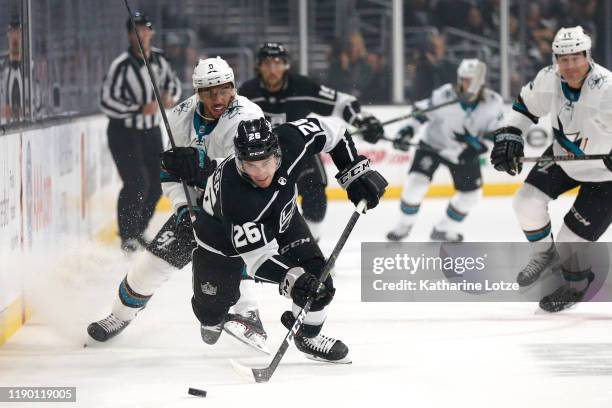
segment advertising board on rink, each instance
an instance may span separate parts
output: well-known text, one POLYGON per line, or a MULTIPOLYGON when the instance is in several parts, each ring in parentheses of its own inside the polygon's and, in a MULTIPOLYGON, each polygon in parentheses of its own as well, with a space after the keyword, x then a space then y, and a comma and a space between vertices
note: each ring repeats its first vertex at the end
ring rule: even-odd
MULTIPOLYGON (((374 145, 364 142, 358 135, 353 138, 360 153, 365 155, 371 160, 372 166, 388 180, 389 186, 386 196, 390 198, 398 198, 399 194, 413 157, 415 148, 407 152, 395 150, 390 142, 380 141, 374 145)), ((526 164, 520 176, 513 177, 503 172, 496 171, 489 162, 489 156, 492 146, 492 142, 486 142, 489 151, 481 155, 482 174, 485 194, 507 194, 515 190, 527 175, 533 164, 526 164)), ((549 117, 542 117, 538 124, 533 126, 525 136, 525 144, 524 151, 526 157, 539 156, 552 142, 552 134, 549 117)), ((410 113, 410 106, 363 106, 363 110, 373 114, 383 122, 410 113)), ((449 191, 452 185, 452 180, 449 171, 442 165, 434 176, 430 190, 430 195, 450 195, 449 191)), ((338 172, 331 159, 328 155, 322 155, 328 176, 330 191, 331 195, 340 188, 333 176, 338 172)), ((400 121, 384 127, 387 138, 394 138, 400 128, 404 125, 406 121, 400 121)), ((414 143, 418 143, 419 137, 426 127, 421 127, 413 139, 414 143)), ((512 105, 506 105, 506 112, 510 111, 512 105)))
POLYGON ((58 260, 67 255, 73 246, 92 238, 103 226, 113 220, 115 211, 113 203, 119 183, 107 146, 106 127, 107 119, 100 117, 89 117, 58 125, 38 128, 0 137, 0 344, 24 322, 27 300, 24 296, 24 281, 30 259, 53 259, 58 260))

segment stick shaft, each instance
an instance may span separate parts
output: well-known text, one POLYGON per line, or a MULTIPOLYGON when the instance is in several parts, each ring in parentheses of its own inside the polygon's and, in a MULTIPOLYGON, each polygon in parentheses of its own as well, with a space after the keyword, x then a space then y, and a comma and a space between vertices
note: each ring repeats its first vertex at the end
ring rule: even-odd
MULTIPOLYGON (((292 327, 287 333, 281 345, 269 365, 262 369, 252 369, 256 382, 267 382, 272 376, 288 348, 290 342, 299 330, 303 323, 304 318, 312 306, 313 298, 311 297, 307 302, 298 315, 292 327)), ((361 201, 356 208, 348 222, 343 232, 326 263, 323 271, 319 279, 321 283, 325 282, 338 257, 361 214, 364 210, 366 205, 365 201, 361 201)))
POLYGON ((570 161, 598 160, 612 157, 612 155, 608 154, 593 154, 595 155, 590 155, 572 156, 568 155, 552 156, 530 157, 523 157, 519 160, 524 163, 545 162, 570 161))

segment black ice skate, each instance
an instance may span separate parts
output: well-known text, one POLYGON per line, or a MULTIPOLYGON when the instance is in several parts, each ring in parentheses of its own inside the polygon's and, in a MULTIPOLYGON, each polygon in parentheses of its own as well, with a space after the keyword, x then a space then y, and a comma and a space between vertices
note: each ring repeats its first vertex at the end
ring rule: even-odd
MULTIPOLYGON (((594 281, 595 276, 590 269, 573 275, 578 275, 584 279, 577 280, 574 282, 582 282, 586 279, 586 286, 581 290, 579 290, 569 284, 565 284, 557 289, 552 293, 543 297, 539 303, 539 307, 543 310, 551 313, 555 313, 569 308, 582 301, 590 285, 594 281)), ((565 278, 569 280, 567 276, 572 274, 564 270, 563 273, 565 278)))
POLYGON ((267 335, 264 329, 257 310, 248 310, 245 315, 237 314, 229 314, 228 318, 223 327, 226 332, 235 338, 259 351, 269 354, 269 351, 266 345, 267 335))
POLYGON ((114 337, 120 333, 129 325, 130 321, 125 321, 118 318, 111 313, 109 316, 101 320, 90 324, 87 329, 88 335, 98 342, 104 342, 114 337))
POLYGON ((388 232, 386 236, 389 241, 400 241, 407 237, 410 233, 412 228, 412 225, 404 225, 400 224, 394 229, 389 232, 388 232))
POLYGON ((560 287, 552 293, 542 298, 539 303, 539 307, 546 312, 555 313, 569 308, 582 300, 585 293, 567 285, 565 285, 560 287))
POLYGON ((207 326, 201 325, 200 329, 201 337, 204 342, 209 345, 214 345, 218 340, 222 332, 223 322, 213 326, 207 326))
POLYGON ((441 231, 434 228, 433 229, 430 235, 430 240, 437 242, 462 242, 464 239, 463 235, 459 233, 451 234, 447 231, 441 231))
POLYGON ((294 343, 299 350, 306 355, 306 357, 312 360, 340 364, 349 364, 353 361, 350 360, 348 347, 341 341, 321 334, 311 338, 307 337, 299 336, 294 337, 294 343))
POLYGON ((521 270, 517 276, 517 283, 522 287, 528 286, 534 283, 545 271, 556 270, 559 268, 559 264, 560 258, 554 244, 551 244, 550 248, 542 252, 537 252, 533 254, 528 264, 521 270))
MULTIPOLYGON (((294 338, 294 342, 297 348, 306 355, 306 357, 312 360, 341 364, 349 364, 352 362, 348 355, 349 349, 342 341, 319 334, 320 326, 315 326, 306 324, 302 324, 294 338), (318 334, 313 336, 316 332, 318 334)), ((287 329, 291 329, 296 320, 291 311, 285 311, 281 316, 281 322, 287 329)))

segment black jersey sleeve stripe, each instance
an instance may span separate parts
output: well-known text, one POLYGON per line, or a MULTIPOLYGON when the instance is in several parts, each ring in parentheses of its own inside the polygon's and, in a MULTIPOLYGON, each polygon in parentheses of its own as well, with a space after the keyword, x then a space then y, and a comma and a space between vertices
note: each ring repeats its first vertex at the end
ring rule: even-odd
POLYGON ((512 109, 522 114, 528 118, 535 124, 537 124, 539 120, 539 118, 531 113, 524 102, 523 98, 519 95, 513 104, 512 109))

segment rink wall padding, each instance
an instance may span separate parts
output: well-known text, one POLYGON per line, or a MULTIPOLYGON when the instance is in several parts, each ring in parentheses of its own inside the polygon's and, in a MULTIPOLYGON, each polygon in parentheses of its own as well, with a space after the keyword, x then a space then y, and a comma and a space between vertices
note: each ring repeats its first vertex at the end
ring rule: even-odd
POLYGON ((50 264, 44 266, 51 268, 53 260, 66 256, 85 240, 94 239, 101 229, 113 221, 115 214, 115 203, 119 180, 107 146, 106 129, 107 120, 100 116, 57 121, 33 128, 0 136, 0 345, 24 323, 28 316, 27 299, 24 293, 27 261, 32 259, 49 260, 50 264))

